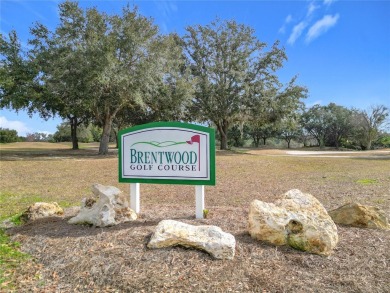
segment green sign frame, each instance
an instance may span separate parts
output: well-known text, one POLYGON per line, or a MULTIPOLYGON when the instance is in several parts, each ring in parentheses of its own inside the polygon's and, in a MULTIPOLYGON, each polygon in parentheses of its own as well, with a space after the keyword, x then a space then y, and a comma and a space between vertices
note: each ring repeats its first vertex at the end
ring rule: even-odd
MULTIPOLYGON (((216 185, 215 152, 215 130, 212 128, 187 123, 177 122, 154 122, 146 124, 139 125, 119 131, 118 136, 118 166, 119 182, 124 183, 139 183, 162 184, 202 185, 216 185), (134 153, 130 158, 129 151, 135 151, 130 149, 130 145, 132 146, 142 144, 146 147, 153 148, 175 148, 175 145, 192 144, 197 143, 199 150, 198 154, 193 156, 199 160, 199 172, 200 170, 200 151, 202 145, 202 150, 207 150, 206 159, 201 163, 208 162, 205 164, 201 164, 207 174, 204 178, 187 176, 175 178, 169 176, 165 177, 161 171, 158 176, 142 175, 126 175, 127 166, 130 164, 129 159, 137 158, 134 153), (187 135, 189 141, 187 140, 177 142, 172 140, 160 142, 155 140, 156 134, 160 133, 165 135, 168 133, 174 135, 187 135), (142 135, 142 141, 135 141, 136 135, 142 135), (149 135, 150 139, 145 141, 144 137, 149 135)), ((189 161, 187 151, 187 162, 189 161)))

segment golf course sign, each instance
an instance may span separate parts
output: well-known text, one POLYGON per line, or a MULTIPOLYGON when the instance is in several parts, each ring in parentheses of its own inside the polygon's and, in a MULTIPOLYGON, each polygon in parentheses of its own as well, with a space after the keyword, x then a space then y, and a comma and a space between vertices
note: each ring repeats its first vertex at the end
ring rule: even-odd
POLYGON ((177 122, 157 122, 137 126, 123 130, 119 132, 119 182, 140 183, 176 184, 199 185, 215 185, 215 134, 214 129, 202 126, 177 122))

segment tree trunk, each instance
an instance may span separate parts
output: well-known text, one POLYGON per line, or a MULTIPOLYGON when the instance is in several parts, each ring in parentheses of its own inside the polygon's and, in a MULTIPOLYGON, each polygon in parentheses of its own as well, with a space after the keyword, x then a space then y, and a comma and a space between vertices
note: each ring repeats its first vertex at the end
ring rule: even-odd
POLYGON ((320 138, 319 143, 320 149, 323 149, 325 147, 325 143, 324 138, 320 138))
POLYGON ((242 122, 241 122, 239 126, 240 134, 240 138, 243 139, 244 137, 244 124, 246 123, 242 122))
POLYGON ((102 137, 101 137, 99 149, 99 155, 107 155, 108 153, 108 147, 110 136, 111 131, 112 123, 113 118, 109 115, 107 114, 104 121, 102 137))
POLYGON ((305 135, 303 138, 303 146, 306 147, 307 147, 307 139, 305 135))
POLYGON ((324 148, 325 144, 325 139, 324 135, 318 135, 314 137, 316 138, 319 148, 320 146, 320 149, 324 148))
POLYGON ((77 131, 78 121, 77 117, 68 117, 70 122, 71 130, 72 148, 74 150, 78 150, 79 148, 78 144, 77 131))
POLYGON ((260 138, 257 137, 255 140, 255 144, 256 148, 258 148, 260 144, 260 138))
POLYGON ((118 136, 119 132, 119 131, 114 130, 116 145, 116 149, 120 148, 119 147, 119 134, 118 136))
POLYGON ((257 148, 259 147, 260 139, 257 135, 253 134, 252 137, 254 146, 257 148))
POLYGON ((266 143, 267 137, 263 137, 262 140, 263 138, 263 144, 265 147, 266 143))
POLYGON ((223 119, 221 124, 219 121, 216 123, 218 131, 219 131, 221 139, 221 143, 220 148, 222 150, 227 150, 228 148, 227 139, 228 139, 227 135, 228 129, 228 121, 224 119, 223 119))
POLYGON ((286 139, 288 147, 288 149, 290 149, 290 145, 291 139, 286 139))
POLYGON ((335 146, 338 151, 339 149, 339 140, 337 137, 335 141, 335 146))
POLYGON ((372 140, 370 139, 368 139, 366 145, 366 150, 371 150, 372 144, 372 140))

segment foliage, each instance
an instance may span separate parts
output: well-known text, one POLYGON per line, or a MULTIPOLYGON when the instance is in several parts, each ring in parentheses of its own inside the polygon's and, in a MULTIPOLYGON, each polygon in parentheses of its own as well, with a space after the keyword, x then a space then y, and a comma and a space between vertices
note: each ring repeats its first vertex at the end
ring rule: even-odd
POLYGON ((56 142, 63 142, 70 141, 72 140, 71 135, 71 131, 69 123, 65 122, 64 122, 59 125, 57 125, 57 131, 55 132, 53 136, 53 140, 56 142))
POLYGON ((331 102, 328 106, 315 105, 304 112, 301 118, 301 122, 305 130, 311 134, 317 140, 319 147, 330 146, 338 148, 350 138, 353 134, 354 127, 353 126, 353 119, 355 112, 342 106, 339 106, 331 102))
POLYGON ((378 138, 380 133, 381 127, 385 126, 387 122, 387 118, 390 113, 388 108, 383 105, 379 105, 375 106, 371 106, 370 109, 361 111, 358 110, 355 116, 355 137, 358 141, 363 149, 370 150, 374 141, 378 138))
MULTIPOLYGON (((346 147, 365 149, 388 146, 388 140, 380 136, 389 115, 389 109, 382 105, 372 107, 368 110, 349 109, 332 103, 326 106, 316 105, 305 111, 299 121, 291 117, 303 109, 302 99, 306 97, 307 89, 296 84, 296 76, 286 84, 281 83, 276 73, 287 59, 285 51, 276 41, 266 52, 267 44, 259 41, 251 27, 231 21, 216 20, 207 25, 188 26, 182 39, 177 34, 161 35, 152 20, 139 14, 136 8, 124 7, 120 15, 109 15, 94 8, 82 9, 77 2, 65 1, 59 5, 60 22, 52 32, 44 24, 37 23, 31 28, 32 38, 29 42, 32 49, 25 53, 15 31, 0 37, 0 106, 16 110, 25 109, 31 114, 36 111, 45 119, 56 114, 68 121, 70 128, 58 129, 54 141, 72 141, 73 149, 78 149, 78 139, 83 142, 100 141, 99 154, 108 154, 108 142, 115 139, 119 130, 137 124, 161 120, 203 122, 212 123, 216 126, 221 142, 221 149, 226 149, 229 143, 240 147, 250 134, 255 146, 273 137, 284 138, 289 146, 292 139, 302 139, 305 145, 307 138, 315 138, 319 146, 346 147)), ((42 141, 51 140, 51 136, 41 133, 31 133, 26 136, 26 141, 42 141)), ((1 141, 10 139, 5 133, 1 129, 1 141)))
POLYGON ((34 65, 27 57, 27 53, 22 50, 22 47, 15 30, 8 33, 8 38, 0 32, 0 108, 6 108, 13 109, 17 111, 23 109, 27 110, 30 115, 36 110, 40 111, 41 116, 45 116, 47 114, 45 109, 38 108, 36 104, 34 103, 38 92, 40 92, 40 86, 35 78, 38 74, 38 70, 34 65))
POLYGON ((300 124, 298 115, 290 115, 282 119, 278 126, 278 132, 279 136, 287 142, 287 145, 289 149, 290 147, 291 142, 293 139, 297 139, 301 137, 302 133, 302 128, 300 124))
POLYGON ((60 23, 52 33, 44 24, 36 23, 31 29, 33 38, 29 43, 34 47, 30 52, 31 58, 39 69, 39 74, 36 78, 40 84, 44 85, 44 89, 37 103, 41 103, 43 107, 69 121, 71 126, 71 134, 73 145, 73 149, 78 149, 77 131, 77 127, 91 118, 92 96, 90 83, 94 73, 86 46, 86 41, 80 34, 86 25, 86 19, 83 11, 79 8, 77 3, 67 1, 59 4, 60 23))
POLYGON ((381 148, 390 148, 390 134, 388 133, 380 133, 378 138, 374 143, 374 147, 381 148))
POLYGON ((273 137, 277 134, 277 129, 275 124, 273 123, 264 123, 258 120, 251 120, 249 123, 249 133, 252 138, 252 142, 255 147, 259 147, 261 139, 263 143, 263 145, 266 145, 267 139, 273 137))
POLYGON ((18 140, 18 135, 16 130, 12 130, 5 128, 0 128, 0 143, 8 143, 17 142, 18 140))
POLYGON ((389 114, 388 108, 382 105, 371 107, 369 111, 365 111, 354 109, 350 109, 331 103, 327 106, 316 105, 304 112, 302 116, 301 122, 305 130, 315 137, 318 143, 321 147, 328 146, 339 148, 340 146, 349 148, 360 149, 371 149, 380 137, 380 130, 386 123, 386 119, 389 114))
POLYGON ((249 132, 248 134, 249 129, 247 125, 243 125, 243 129, 240 129, 239 125, 234 125, 229 129, 228 134, 229 141, 228 139, 228 144, 233 146, 236 147, 240 147, 244 146, 245 142, 249 137, 249 132))
POLYGON ((30 142, 52 142, 53 140, 53 135, 51 134, 44 133, 38 132, 34 132, 36 133, 27 133, 25 139, 25 141, 30 142))
POLYGON ((99 142, 101 138, 102 134, 102 129, 99 127, 93 124, 89 124, 87 128, 87 130, 89 130, 92 137, 92 141, 95 142, 99 142))
POLYGON ((94 58, 96 76, 93 78, 92 88, 96 95, 93 108, 94 118, 103 131, 99 153, 106 154, 108 150, 108 144, 113 120, 121 109, 130 104, 143 104, 142 85, 146 91, 154 89, 148 84, 153 84, 153 72, 149 61, 154 59, 151 50, 157 38, 158 29, 152 24, 150 20, 140 15, 135 11, 131 11, 128 7, 123 9, 122 15, 109 16, 100 13, 95 9, 86 11, 88 23, 83 33, 87 38, 89 56, 94 58))
POLYGON ((278 81, 276 76, 270 75, 267 78, 266 82, 257 82, 248 99, 247 108, 249 112, 248 123, 251 130, 254 145, 258 146, 261 138, 265 146, 267 139, 276 136, 280 131, 281 121, 300 111, 304 107, 301 99, 306 97, 307 89, 301 86, 295 85, 296 77, 295 77, 285 86, 278 81))
POLYGON ((322 148, 325 146, 325 140, 327 132, 329 125, 329 118, 328 113, 326 107, 317 104, 312 107, 303 113, 302 117, 301 122, 304 127, 317 141, 319 146, 322 148))
POLYGON ((132 11, 128 6, 124 8, 121 15, 108 15, 93 8, 84 10, 75 2, 67 1, 59 5, 60 21, 55 31, 51 32, 43 25, 38 23, 30 30, 35 38, 29 42, 33 45, 31 58, 39 69, 38 82, 44 86, 44 90, 40 96, 40 102, 47 108, 70 121, 73 148, 77 150, 77 128, 91 120, 103 129, 99 153, 106 154, 113 120, 122 109, 141 106, 150 113, 157 113, 161 116, 162 109, 170 112, 170 116, 175 115, 177 120, 182 118, 178 115, 182 99, 188 98, 187 92, 189 85, 183 75, 183 62, 177 40, 174 36, 159 36, 157 27, 152 24, 151 20, 138 14, 137 10, 132 11), (148 100, 148 107, 144 106, 148 100))
POLYGON ((150 63, 148 66, 154 67, 153 74, 153 82, 139 88, 141 92, 142 100, 134 102, 131 101, 121 108, 113 119, 113 130, 116 137, 119 130, 125 128, 135 125, 156 121, 179 121, 188 120, 188 107, 191 101, 191 96, 193 85, 189 72, 184 65, 184 57, 179 43, 180 41, 178 35, 171 35, 164 37, 159 37, 151 49, 156 56, 159 61, 159 64, 150 63), (159 50, 155 53, 154 50, 159 50))
POLYGON ((328 121, 326 139, 326 144, 329 146, 333 146, 337 148, 341 145, 342 140, 351 137, 353 130, 353 122, 352 118, 354 114, 354 111, 346 108, 342 106, 339 106, 333 103, 331 103, 325 107, 328 114, 328 121))
POLYGON ((10 217, 10 220, 14 225, 19 226, 23 224, 24 223, 22 219, 22 213, 17 213, 19 214, 16 214, 10 217))
MULTIPOLYGON (((266 88, 269 97, 290 95, 279 92, 281 86, 273 73, 282 66, 282 62, 287 58, 283 49, 278 48, 278 41, 273 45, 270 51, 264 52, 266 45, 258 40, 253 29, 242 24, 238 24, 234 21, 223 21, 217 20, 206 26, 197 26, 187 27, 187 33, 183 38, 183 45, 192 73, 197 80, 193 108, 193 114, 199 121, 212 121, 216 126, 221 138, 221 149, 227 149, 228 129, 233 123, 241 119, 247 107, 246 100, 260 97, 262 89, 266 88)), ((252 101, 252 108, 256 107, 252 101)), ((293 87, 293 81, 289 86, 293 87)))
MULTIPOLYGON (((85 143, 93 142, 97 142, 100 140, 102 131, 99 127, 89 124, 87 127, 83 124, 77 128, 77 135, 78 141, 85 143)), ((71 126, 69 122, 64 122, 57 126, 57 130, 54 134, 52 139, 56 142, 63 142, 72 141, 71 130, 71 126)))

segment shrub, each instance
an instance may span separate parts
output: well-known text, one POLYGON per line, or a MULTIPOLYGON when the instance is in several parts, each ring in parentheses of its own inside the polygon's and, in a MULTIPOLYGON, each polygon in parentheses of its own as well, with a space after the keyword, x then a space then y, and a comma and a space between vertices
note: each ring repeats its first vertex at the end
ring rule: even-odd
POLYGON ((17 142, 18 140, 18 135, 16 130, 12 130, 5 128, 0 128, 0 143, 8 143, 17 142))

